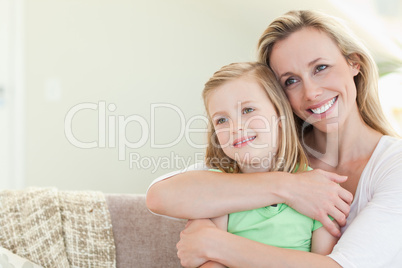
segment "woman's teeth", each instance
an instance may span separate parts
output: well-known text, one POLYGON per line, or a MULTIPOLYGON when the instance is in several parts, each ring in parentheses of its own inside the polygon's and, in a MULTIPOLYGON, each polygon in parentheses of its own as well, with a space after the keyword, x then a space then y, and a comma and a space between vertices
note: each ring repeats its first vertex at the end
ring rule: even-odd
POLYGON ((325 104, 320 107, 319 107, 315 109, 309 109, 315 114, 321 114, 325 112, 331 107, 332 107, 332 106, 336 100, 337 97, 335 97, 329 101, 325 104))

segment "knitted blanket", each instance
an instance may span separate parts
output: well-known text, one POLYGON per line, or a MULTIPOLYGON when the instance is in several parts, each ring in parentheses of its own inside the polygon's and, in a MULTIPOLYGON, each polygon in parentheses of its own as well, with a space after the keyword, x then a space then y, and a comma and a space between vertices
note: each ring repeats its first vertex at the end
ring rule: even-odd
POLYGON ((10 190, 0 191, 0 245, 18 255, 44 267, 103 267, 108 268, 116 266, 115 248, 110 217, 103 194, 96 192, 64 192, 51 188, 29 188, 25 190, 8 191, 10 190))

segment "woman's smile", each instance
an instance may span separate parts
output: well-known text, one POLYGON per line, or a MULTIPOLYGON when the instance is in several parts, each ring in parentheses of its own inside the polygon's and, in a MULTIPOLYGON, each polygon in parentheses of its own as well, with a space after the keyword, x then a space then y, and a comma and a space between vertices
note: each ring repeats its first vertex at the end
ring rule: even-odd
POLYGON ((337 100, 338 96, 335 96, 335 97, 329 100, 330 101, 325 101, 325 103, 323 104, 319 104, 309 107, 308 110, 314 114, 316 114, 321 115, 325 113, 334 105, 337 100))

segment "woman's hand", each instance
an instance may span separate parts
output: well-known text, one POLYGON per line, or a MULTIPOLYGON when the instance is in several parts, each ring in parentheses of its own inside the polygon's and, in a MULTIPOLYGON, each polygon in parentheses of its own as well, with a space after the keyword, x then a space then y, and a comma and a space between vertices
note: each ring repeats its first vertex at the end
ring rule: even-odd
POLYGON ((303 214, 308 216, 321 222, 326 229, 334 236, 340 236, 340 231, 327 215, 331 215, 341 227, 346 224, 346 219, 349 214, 350 209, 350 205, 353 199, 353 195, 349 192, 341 187, 339 184, 347 180, 347 177, 328 172, 318 169, 317 170, 294 174, 293 179, 289 180, 285 195, 286 204, 303 214))
POLYGON ((203 264, 208 261, 207 256, 207 250, 212 249, 211 240, 211 230, 219 230, 215 225, 210 219, 201 219, 197 220, 189 220, 184 230, 180 234, 180 240, 176 246, 178 250, 177 255, 181 261, 181 265, 185 267, 197 267, 203 264))

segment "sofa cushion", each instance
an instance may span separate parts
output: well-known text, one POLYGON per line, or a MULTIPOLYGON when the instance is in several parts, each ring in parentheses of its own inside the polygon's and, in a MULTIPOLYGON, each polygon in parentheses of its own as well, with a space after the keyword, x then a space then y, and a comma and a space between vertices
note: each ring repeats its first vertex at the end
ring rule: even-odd
POLYGON ((151 214, 146 207, 145 199, 145 195, 121 194, 106 194, 106 200, 110 213, 112 222, 115 245, 116 245, 116 265, 121 268, 134 267, 181 267, 180 262, 177 256, 176 244, 179 240, 180 232, 184 227, 187 221, 169 219, 151 214))

